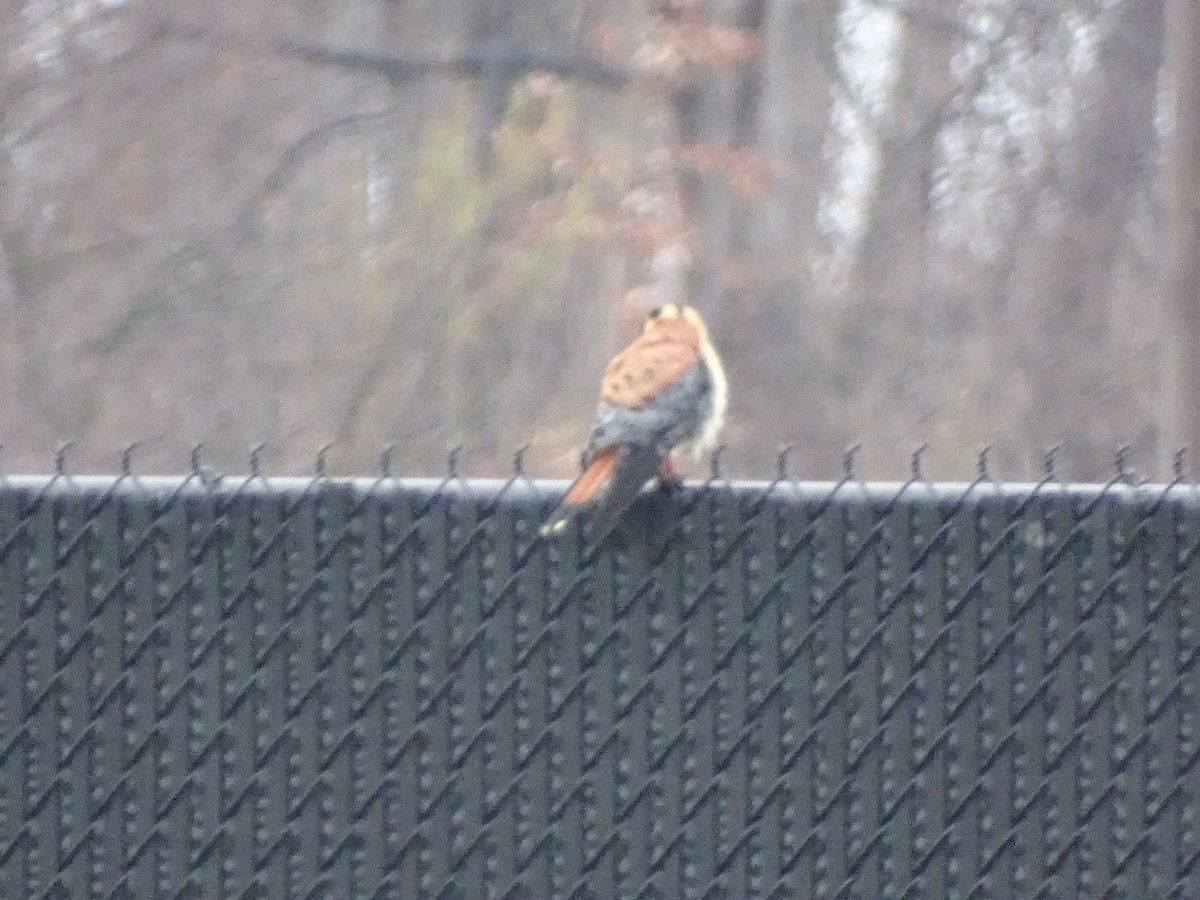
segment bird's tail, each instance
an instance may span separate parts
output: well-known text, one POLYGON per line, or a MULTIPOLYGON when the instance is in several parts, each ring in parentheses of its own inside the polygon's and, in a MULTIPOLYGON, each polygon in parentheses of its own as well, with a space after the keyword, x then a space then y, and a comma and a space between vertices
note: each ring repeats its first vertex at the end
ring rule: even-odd
POLYGON ((541 528, 540 533, 545 536, 562 532, 580 513, 586 513, 592 519, 600 534, 607 532, 621 514, 625 512, 660 465, 661 459, 651 448, 631 445, 609 447, 598 453, 570 489, 561 504, 541 528))

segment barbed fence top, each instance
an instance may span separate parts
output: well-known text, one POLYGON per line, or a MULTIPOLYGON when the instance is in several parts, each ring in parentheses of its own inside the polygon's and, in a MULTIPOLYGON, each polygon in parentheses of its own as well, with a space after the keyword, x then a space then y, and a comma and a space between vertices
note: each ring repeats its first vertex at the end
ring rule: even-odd
POLYGON ((915 461, 907 482, 801 481, 784 468, 758 482, 713 478, 641 497, 611 535, 541 538, 536 531, 567 485, 566 480, 464 477, 455 465, 440 477, 331 477, 323 464, 309 477, 237 474, 138 475, 128 457, 117 475, 72 474, 0 475, 0 878, 20 896, 313 898, 795 898, 1158 897, 1189 900, 1200 892, 1200 489, 1189 480, 1138 484, 1120 467, 1108 484, 1065 484, 1051 471, 1032 483, 928 481, 915 461))

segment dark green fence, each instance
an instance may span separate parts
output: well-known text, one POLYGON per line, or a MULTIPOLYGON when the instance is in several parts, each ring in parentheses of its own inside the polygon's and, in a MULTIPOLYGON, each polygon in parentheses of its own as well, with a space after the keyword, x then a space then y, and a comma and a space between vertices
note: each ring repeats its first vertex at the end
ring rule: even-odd
POLYGON ((717 484, 644 499, 606 542, 537 540, 537 527, 563 487, 531 482, 82 478, 0 478, 0 870, 4 896, 92 898, 617 898, 1200 898, 1200 491, 1193 486, 953 485, 717 484))

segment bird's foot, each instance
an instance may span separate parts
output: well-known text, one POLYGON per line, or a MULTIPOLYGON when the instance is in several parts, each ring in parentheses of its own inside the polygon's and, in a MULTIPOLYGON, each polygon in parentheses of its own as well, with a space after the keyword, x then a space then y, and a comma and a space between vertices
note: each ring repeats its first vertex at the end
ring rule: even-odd
POLYGON ((673 490, 682 486, 684 478, 672 458, 668 457, 661 465, 658 471, 659 486, 664 489, 673 490))

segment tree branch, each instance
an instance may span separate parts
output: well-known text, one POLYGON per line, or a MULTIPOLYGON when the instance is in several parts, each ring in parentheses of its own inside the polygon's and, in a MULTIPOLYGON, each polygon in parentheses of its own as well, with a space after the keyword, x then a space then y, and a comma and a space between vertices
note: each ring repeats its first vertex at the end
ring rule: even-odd
POLYGON ((483 41, 461 49, 445 51, 409 51, 403 54, 327 46, 284 38, 265 42, 186 23, 167 22, 162 26, 166 32, 180 39, 197 41, 222 49, 232 48, 261 53, 266 50, 288 57, 327 66, 379 75, 396 84, 441 75, 477 78, 486 73, 498 73, 507 79, 537 72, 544 72, 613 89, 621 89, 638 77, 637 72, 582 53, 567 53, 514 41, 483 41))

